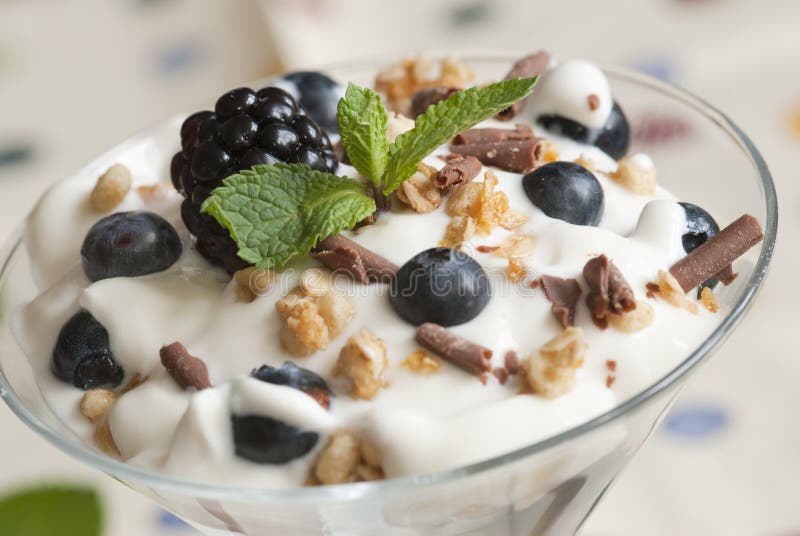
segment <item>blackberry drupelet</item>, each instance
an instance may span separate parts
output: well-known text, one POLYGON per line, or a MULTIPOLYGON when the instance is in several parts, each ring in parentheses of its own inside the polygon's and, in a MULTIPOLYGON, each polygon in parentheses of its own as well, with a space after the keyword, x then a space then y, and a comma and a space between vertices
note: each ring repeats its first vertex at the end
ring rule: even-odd
POLYGON ((213 111, 200 111, 188 117, 181 126, 181 150, 173 157, 170 168, 173 185, 185 198, 181 210, 183 221, 189 230, 197 239, 197 250, 212 263, 223 267, 231 274, 247 265, 237 255, 237 247, 227 232, 210 216, 200 213, 200 207, 215 188, 221 185, 224 178, 258 164, 272 164, 280 162, 305 164, 314 169, 334 173, 338 166, 330 141, 323 131, 289 93, 275 87, 266 87, 256 92, 248 88, 240 88, 229 91, 219 98, 213 111))

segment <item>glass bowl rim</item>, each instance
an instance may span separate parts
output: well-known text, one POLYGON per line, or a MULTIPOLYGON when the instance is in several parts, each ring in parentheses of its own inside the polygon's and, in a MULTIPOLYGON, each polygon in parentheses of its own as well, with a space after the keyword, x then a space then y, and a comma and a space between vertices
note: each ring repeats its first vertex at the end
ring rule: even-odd
MULTIPOLYGON (((672 84, 626 68, 597 63, 607 74, 658 92, 691 108, 713 122, 728 135, 751 160, 761 182, 765 204, 764 240, 759 256, 741 297, 711 334, 687 357, 668 373, 645 389, 606 412, 560 433, 501 455, 460 467, 419 475, 399 477, 381 481, 324 486, 277 489, 245 488, 196 482, 167 476, 114 459, 92 448, 61 436, 32 413, 17 396, 0 368, 0 395, 11 409, 24 423, 62 451, 130 485, 138 484, 160 490, 207 498, 252 502, 337 501, 362 499, 422 486, 445 483, 500 467, 567 442, 613 421, 640 406, 675 383, 712 353, 727 337, 749 308, 767 273, 777 234, 778 212, 776 190, 769 170, 762 156, 749 138, 731 119, 701 98, 672 84)), ((324 65, 323 69, 334 74, 339 70, 352 70, 389 64, 393 57, 375 56, 324 65)), ((468 62, 513 62, 524 54, 512 51, 468 52, 458 55, 468 62)), ((13 258, 22 244, 23 229, 21 225, 6 242, 1 251, 0 282, 4 279, 13 258)), ((148 137, 155 124, 103 153, 101 159, 110 152, 122 151, 148 137)), ((431 52, 425 55, 432 58, 443 57, 445 53, 431 52)), ((179 114, 167 121, 178 121, 187 114, 179 114)), ((252 84, 267 83, 274 77, 268 77, 252 84)), ((92 167, 91 162, 81 169, 92 167)))

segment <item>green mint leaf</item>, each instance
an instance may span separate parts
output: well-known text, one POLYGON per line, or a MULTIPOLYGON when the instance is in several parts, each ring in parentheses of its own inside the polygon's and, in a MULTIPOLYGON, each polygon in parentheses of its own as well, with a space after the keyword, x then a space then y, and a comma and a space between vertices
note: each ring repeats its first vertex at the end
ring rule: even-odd
POLYGON ((388 158, 388 144, 386 136, 387 122, 387 115, 378 95, 373 91, 367 88, 362 88, 351 83, 347 88, 345 95, 339 102, 337 110, 337 116, 340 134, 349 159, 351 163, 361 175, 370 180, 376 187, 380 187, 380 181, 386 166, 388 158))
POLYGON ((447 99, 429 107, 424 114, 417 117, 415 127, 411 130, 401 134, 389 148, 388 162, 383 179, 383 193, 388 195, 415 172, 419 163, 434 150, 458 134, 491 117, 515 102, 528 96, 539 77, 533 77, 501 81, 482 88, 474 87, 457 92, 447 99))
POLYGON ((307 254, 317 241, 351 228, 376 210, 374 199, 366 195, 364 185, 353 179, 313 170, 307 166, 298 164, 258 165, 227 178, 202 205, 201 210, 209 214, 228 230, 239 248, 238 256, 260 268, 277 269, 296 256, 307 254))
POLYGON ((10 536, 99 536, 101 532, 101 511, 99 499, 96 493, 90 489, 58 486, 26 490, 0 499, 0 534, 10 536))

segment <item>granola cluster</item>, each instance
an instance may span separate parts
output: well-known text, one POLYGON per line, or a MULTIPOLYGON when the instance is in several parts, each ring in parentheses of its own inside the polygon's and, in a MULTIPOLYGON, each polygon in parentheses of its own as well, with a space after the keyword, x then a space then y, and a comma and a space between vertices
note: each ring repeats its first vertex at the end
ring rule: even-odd
POLYGON ((104 174, 99 177, 90 195, 89 201, 92 208, 98 212, 109 212, 121 203, 130 190, 132 182, 131 174, 127 167, 121 164, 117 163, 109 168, 104 174))
POLYGON ((339 484, 379 480, 384 478, 378 451, 373 444, 360 437, 351 430, 339 429, 330 436, 327 443, 317 458, 306 482, 309 486, 339 484))
POLYGON ((588 346, 584 340, 582 329, 575 327, 568 327, 546 343, 536 352, 529 356, 522 364, 525 379, 533 392, 547 398, 554 398, 566 394, 573 388, 576 370, 582 366, 588 346))
POLYGON ((650 159, 644 155, 638 154, 636 155, 623 157, 617 163, 618 166, 616 171, 609 173, 609 177, 631 192, 637 195, 652 195, 655 193, 656 177, 656 172, 655 167, 650 159))
POLYGON ((442 201, 442 191, 434 185, 432 179, 436 173, 436 169, 424 163, 420 163, 417 172, 399 186, 395 193, 396 197, 403 203, 419 213, 427 213, 432 211, 438 207, 442 201))
POLYGON ((371 399, 386 385, 385 372, 388 367, 387 349, 384 342, 368 329, 364 328, 360 333, 349 338, 341 350, 333 372, 334 377, 343 377, 350 381, 350 396, 354 398, 371 399))
POLYGON ((329 284, 329 279, 316 282, 313 288, 301 286, 296 287, 285 296, 276 302, 276 309, 282 320, 279 336, 284 348, 293 355, 299 357, 308 356, 327 347, 331 340, 338 336, 355 315, 355 308, 349 297, 334 291, 329 284))
POLYGON ((375 81, 375 90, 386 95, 386 104, 390 110, 411 116, 411 101, 414 94, 423 89, 437 87, 464 88, 474 79, 474 75, 470 67, 465 63, 452 57, 445 57, 439 65, 427 58, 422 56, 412 59, 405 59, 377 73, 375 81))

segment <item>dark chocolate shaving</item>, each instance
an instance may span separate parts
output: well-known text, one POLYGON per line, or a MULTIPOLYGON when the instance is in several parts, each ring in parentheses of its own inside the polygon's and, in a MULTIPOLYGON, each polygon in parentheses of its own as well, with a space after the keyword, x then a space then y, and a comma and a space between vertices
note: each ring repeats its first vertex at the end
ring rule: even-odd
MULTIPOLYGON (((532 77, 545 71, 550 63, 551 55, 546 51, 542 50, 534 54, 529 55, 522 58, 516 62, 506 76, 506 80, 521 78, 532 77)), ((508 108, 496 114, 495 118, 502 121, 506 121, 510 120, 520 113, 525 105, 526 98, 513 104, 508 108)))
POLYGON ((411 103, 411 117, 414 118, 424 113, 428 107, 432 105, 447 99, 459 90, 458 88, 446 87, 423 88, 413 95, 411 103))
POLYGON ((461 337, 450 332, 440 325, 433 323, 424 323, 417 328, 416 339, 420 345, 470 373, 480 376, 491 371, 490 361, 492 354, 491 350, 461 337))
POLYGON ((481 162, 476 158, 472 156, 459 156, 449 160, 444 167, 435 173, 432 179, 433 185, 440 189, 444 189, 450 186, 463 184, 468 182, 477 177, 482 168, 481 162))
POLYGON ((524 173, 534 168, 541 158, 542 149, 541 140, 537 138, 526 140, 513 140, 495 143, 487 143, 463 145, 450 145, 450 150, 454 153, 476 157, 482 164, 517 173, 524 173))
POLYGON ((620 314, 635 309, 636 303, 633 292, 631 288, 618 268, 603 254, 588 261, 583 270, 583 275, 590 289, 586 299, 586 303, 590 310, 592 318, 595 324, 602 329, 606 328, 608 323, 607 318, 608 314, 620 314))
POLYGON ((493 368, 492 373, 497 379, 500 384, 504 385, 508 379, 509 375, 508 371, 504 368, 493 368))
POLYGON ((393 279, 398 269, 396 265, 384 258, 343 236, 339 235, 327 238, 319 243, 312 251, 311 256, 332 270, 344 272, 355 281, 364 284, 368 284, 377 282, 388 283, 393 279))
POLYGON ((515 140, 528 140, 534 138, 533 129, 528 125, 516 124, 514 129, 488 128, 475 128, 467 130, 455 136, 451 142, 452 145, 465 145, 487 143, 496 143, 515 140))
POLYGON ((762 240, 764 235, 760 225, 755 217, 745 214, 730 224, 704 243, 699 246, 672 266, 669 270, 686 293, 716 273, 719 280, 731 282, 732 269, 727 275, 724 271, 733 261, 762 240))
POLYGON ((199 390, 212 387, 207 368, 204 362, 200 359, 190 354, 183 344, 179 342, 175 342, 171 344, 164 346, 160 349, 160 355, 161 363, 174 380, 183 389, 192 388, 199 390))
POLYGON ((541 285, 546 297, 551 303, 551 312, 556 319, 565 329, 570 326, 574 326, 574 319, 578 301, 581 294, 581 289, 576 279, 571 278, 567 279, 545 275, 541 275, 541 285))

